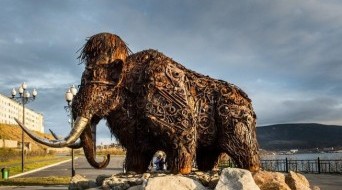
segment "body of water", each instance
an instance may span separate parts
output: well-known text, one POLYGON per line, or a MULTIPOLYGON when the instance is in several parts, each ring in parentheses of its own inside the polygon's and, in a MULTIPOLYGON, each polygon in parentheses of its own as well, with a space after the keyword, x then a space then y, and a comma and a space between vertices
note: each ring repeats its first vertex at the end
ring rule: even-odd
POLYGON ((286 172, 291 171, 309 173, 342 173, 342 153, 306 153, 301 154, 289 154, 285 155, 281 154, 269 155, 261 155, 261 167, 265 170, 271 171, 286 172))

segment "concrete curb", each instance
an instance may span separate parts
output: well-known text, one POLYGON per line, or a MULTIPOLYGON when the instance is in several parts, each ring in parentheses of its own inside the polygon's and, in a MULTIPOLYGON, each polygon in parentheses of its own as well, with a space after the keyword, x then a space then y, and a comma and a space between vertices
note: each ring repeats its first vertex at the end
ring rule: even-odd
MULTIPOLYGON (((71 159, 67 159, 69 160, 66 160, 53 164, 39 168, 32 170, 22 173, 14 175, 9 177, 9 179, 13 178, 18 177, 32 173, 48 168, 58 165, 71 161, 71 159)), ((78 157, 75 157, 74 160, 78 159, 78 157)))

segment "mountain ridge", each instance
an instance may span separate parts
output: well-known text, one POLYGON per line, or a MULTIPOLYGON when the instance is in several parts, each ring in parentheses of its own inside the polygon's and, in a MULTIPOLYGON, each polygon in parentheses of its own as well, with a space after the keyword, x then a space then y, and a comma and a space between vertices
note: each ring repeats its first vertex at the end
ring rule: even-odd
POLYGON ((329 147, 333 147, 336 149, 342 149, 342 126, 338 125, 328 125, 316 123, 287 123, 285 124, 277 124, 257 127, 257 138, 261 149, 270 150, 278 150, 301 149, 321 149, 329 147))

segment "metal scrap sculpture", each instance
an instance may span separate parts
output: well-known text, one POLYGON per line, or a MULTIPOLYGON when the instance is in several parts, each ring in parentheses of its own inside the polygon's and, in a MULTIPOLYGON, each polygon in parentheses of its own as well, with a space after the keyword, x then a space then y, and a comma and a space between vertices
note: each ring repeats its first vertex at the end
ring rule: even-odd
POLYGON ((166 152, 170 172, 186 174, 190 172, 195 159, 199 170, 207 171, 214 167, 220 154, 227 153, 235 162, 238 167, 255 171, 259 169, 258 143, 256 137, 256 116, 252 107, 251 101, 243 91, 232 84, 205 76, 188 69, 159 52, 151 49, 132 54, 124 42, 117 35, 106 33, 101 33, 91 36, 83 48, 79 58, 85 65, 85 70, 82 77, 80 89, 73 102, 73 115, 76 121, 75 127, 65 139, 52 141, 38 138, 31 133, 31 137, 46 145, 54 147, 76 146, 75 141, 79 138, 89 163, 96 168, 105 168, 109 161, 109 156, 100 163, 96 162, 94 144, 96 124, 102 119, 106 119, 108 126, 112 133, 127 150, 126 161, 126 170, 140 173, 145 172, 154 153, 159 150, 166 152))

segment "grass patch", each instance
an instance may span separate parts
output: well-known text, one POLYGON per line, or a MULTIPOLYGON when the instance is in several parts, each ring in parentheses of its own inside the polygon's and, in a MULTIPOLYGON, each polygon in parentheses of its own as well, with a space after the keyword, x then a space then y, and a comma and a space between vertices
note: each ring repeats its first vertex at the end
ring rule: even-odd
POLYGON ((15 178, 4 180, 1 179, 0 182, 0 186, 31 186, 50 185, 68 185, 70 181, 70 176, 51 176, 49 177, 38 177, 20 178, 15 178))

